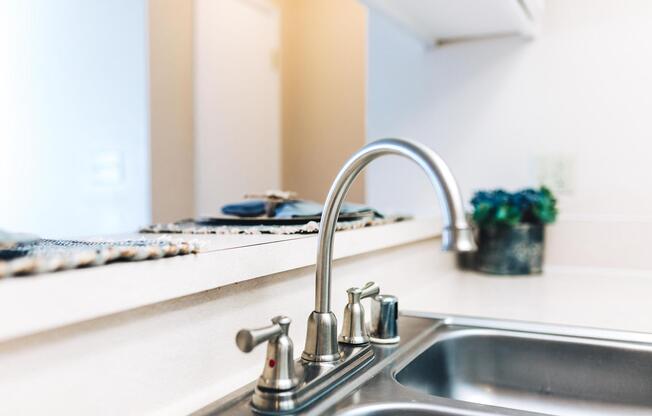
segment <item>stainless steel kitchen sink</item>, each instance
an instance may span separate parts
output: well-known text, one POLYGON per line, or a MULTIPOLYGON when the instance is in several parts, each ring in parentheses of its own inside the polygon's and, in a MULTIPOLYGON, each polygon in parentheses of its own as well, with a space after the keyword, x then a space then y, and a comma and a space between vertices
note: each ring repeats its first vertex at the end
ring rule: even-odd
MULTIPOLYGON (((564 416, 612 415, 617 416, 652 415, 652 334, 647 334, 451 316, 412 313, 399 319, 401 341, 397 345, 374 345, 375 356, 371 364, 348 381, 333 388, 327 395, 299 413, 314 415, 362 416, 404 415, 409 416, 521 416, 542 414, 564 416)), ((253 414, 249 405, 254 383, 201 410, 198 414, 242 415, 253 414)))
POLYGON ((647 345, 604 340, 493 329, 482 329, 459 326, 448 326, 440 331, 434 343, 396 374, 395 379, 403 385, 430 395, 468 402, 559 415, 631 415, 652 414, 652 348, 647 345))

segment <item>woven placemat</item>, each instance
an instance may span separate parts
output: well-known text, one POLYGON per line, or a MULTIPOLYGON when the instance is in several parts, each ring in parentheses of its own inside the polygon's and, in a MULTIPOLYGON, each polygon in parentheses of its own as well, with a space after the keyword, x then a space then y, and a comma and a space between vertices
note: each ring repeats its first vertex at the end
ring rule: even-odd
POLYGON ((198 252, 200 246, 197 242, 172 239, 168 237, 162 237, 154 240, 148 239, 118 240, 68 240, 40 239, 30 242, 18 243, 8 248, 0 249, 0 277, 13 276, 21 276, 53 272, 78 268, 100 266, 119 261, 139 261, 184 255, 198 252))
MULTIPOLYGON (((140 229, 140 233, 183 234, 215 234, 219 235, 230 234, 248 234, 252 235, 267 234, 285 235, 298 234, 311 234, 318 233, 319 229, 319 223, 315 221, 311 221, 305 224, 299 225, 276 225, 234 226, 230 225, 226 226, 210 226, 199 224, 191 220, 186 220, 177 222, 164 224, 154 224, 140 229)), ((406 216, 387 216, 383 218, 366 217, 360 220, 344 221, 337 222, 336 231, 350 230, 373 226, 389 224, 407 220, 412 217, 406 216)))
MULTIPOLYGON (((34 241, 17 243, 10 247, 0 248, 0 277, 23 276, 80 268, 100 266, 119 261, 142 261, 190 254, 199 252, 201 243, 184 239, 175 239, 170 236, 162 236, 156 239, 108 240, 77 240, 39 239, 34 241)), ((265 234, 285 235, 298 234, 313 234, 319 232, 319 223, 314 220, 302 225, 212 226, 200 225, 191 220, 165 224, 154 224, 140 229, 141 233, 213 235, 242 234, 254 235, 265 234)), ((384 218, 367 217, 359 220, 337 222, 336 231, 349 230, 394 223, 410 219, 410 216, 389 216, 384 218)))

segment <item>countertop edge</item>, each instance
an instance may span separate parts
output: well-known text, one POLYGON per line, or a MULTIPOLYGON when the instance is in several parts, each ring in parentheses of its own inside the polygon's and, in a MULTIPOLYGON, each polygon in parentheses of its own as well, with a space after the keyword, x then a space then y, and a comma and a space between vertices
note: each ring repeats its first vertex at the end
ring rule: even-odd
MULTIPOLYGON (((132 263, 118 263, 90 269, 81 269, 29 277, 3 279, 0 283, 0 313, 7 318, 0 326, 0 342, 161 302, 261 277, 309 266, 315 265, 317 240, 315 234, 300 237, 204 252, 192 255, 132 263)), ((440 221, 432 217, 336 233, 334 258, 341 259, 440 236, 440 221)), ((220 236, 210 236, 216 240, 220 236)))

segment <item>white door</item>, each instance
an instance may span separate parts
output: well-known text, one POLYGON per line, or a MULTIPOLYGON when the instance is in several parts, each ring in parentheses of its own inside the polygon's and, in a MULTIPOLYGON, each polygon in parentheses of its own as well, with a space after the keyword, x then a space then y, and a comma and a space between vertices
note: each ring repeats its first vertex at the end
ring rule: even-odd
POLYGON ((195 149, 196 210, 199 215, 215 215, 224 203, 240 199, 244 193, 258 192, 280 187, 280 79, 277 56, 280 40, 280 11, 272 0, 196 0, 195 8, 195 149))

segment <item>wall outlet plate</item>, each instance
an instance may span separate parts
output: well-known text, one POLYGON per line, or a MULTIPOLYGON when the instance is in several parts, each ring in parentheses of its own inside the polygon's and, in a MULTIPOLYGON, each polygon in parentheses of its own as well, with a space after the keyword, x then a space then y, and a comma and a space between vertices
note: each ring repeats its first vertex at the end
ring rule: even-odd
POLYGON ((553 193, 563 195, 570 195, 575 192, 576 172, 576 159, 574 155, 568 154, 557 153, 542 155, 537 158, 537 174, 539 183, 549 188, 553 193))

